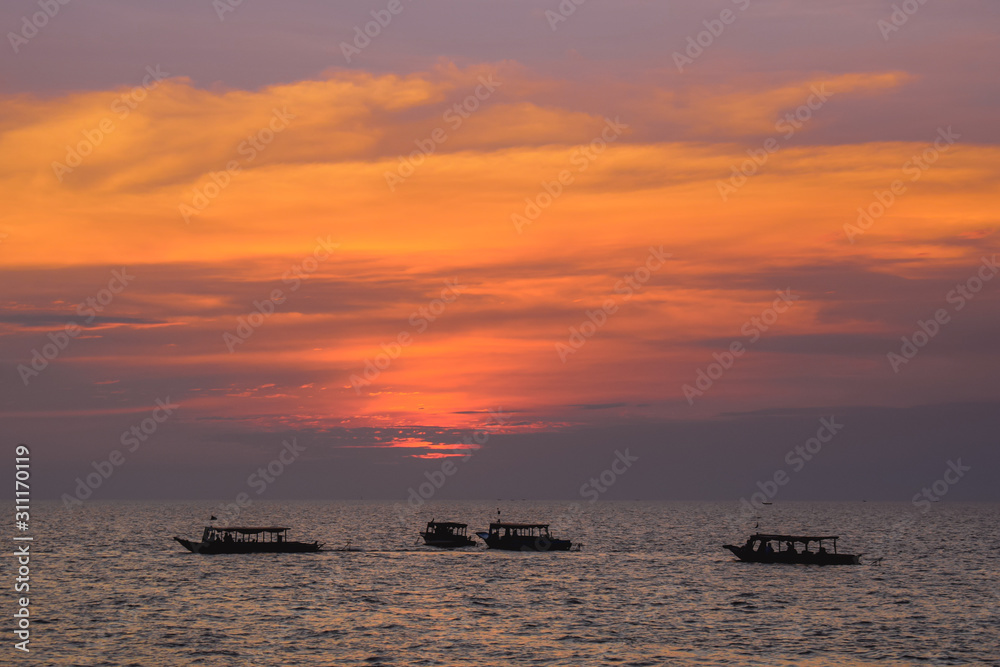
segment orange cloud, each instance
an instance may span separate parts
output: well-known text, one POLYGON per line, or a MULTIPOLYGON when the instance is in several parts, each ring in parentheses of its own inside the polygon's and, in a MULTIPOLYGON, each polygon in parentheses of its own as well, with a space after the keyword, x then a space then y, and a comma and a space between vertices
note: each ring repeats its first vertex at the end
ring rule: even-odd
MULTIPOLYGON (((406 77, 330 72, 329 78, 248 91, 199 89, 183 78, 162 80, 125 118, 113 115, 112 104, 125 90, 89 92, 48 99, 13 97, 0 118, 0 147, 8 157, 0 171, 8 213, 1 248, 7 270, 59 269, 75 293, 64 297, 55 285, 20 294, 10 313, 72 317, 75 303, 100 286, 95 267, 128 265, 138 278, 108 312, 145 321, 94 324, 101 341, 77 340, 60 364, 125 378, 152 371, 191 383, 190 410, 203 416, 220 412, 272 424, 294 419, 322 426, 402 423, 476 428, 483 420, 468 411, 510 405, 522 410, 521 428, 586 418, 586 410, 607 410, 623 418, 686 407, 678 389, 712 351, 703 341, 731 339, 786 286, 809 294, 780 322, 780 335, 845 334, 888 335, 895 324, 837 304, 840 281, 893 275, 901 280, 961 271, 990 243, 997 225, 993 191, 1000 154, 996 147, 959 143, 939 156, 852 245, 843 228, 895 180, 910 178, 903 166, 932 142, 880 142, 783 147, 723 201, 718 189, 748 157, 739 137, 771 130, 776 114, 805 100, 813 78, 772 85, 647 91, 625 101, 620 121, 630 127, 612 140, 600 139, 608 121, 602 115, 574 107, 572 90, 561 104, 533 99, 540 83, 513 63, 459 69, 450 65, 406 77), (443 112, 493 72, 502 85, 392 192, 384 175, 442 122, 443 112), (696 133, 724 127, 726 142, 651 140, 640 101, 696 133), (253 335, 230 353, 222 338, 276 289, 285 297, 253 335), (109 116, 115 127, 60 183, 51 165, 109 116), (403 331, 415 341, 360 392, 349 380, 403 331), (616 312, 564 362, 556 351, 608 298, 617 300, 616 312), (652 245, 672 257, 627 299, 615 286, 642 265, 652 245), (468 288, 419 333, 412 314, 432 303, 450 277, 468 288), (341 244, 292 286, 288 275, 312 256, 318 238, 341 244), (208 203, 185 219, 181 209, 200 193, 208 203), (294 115, 280 131, 269 129, 276 109, 294 115), (842 271, 825 286, 815 271, 842 271), (253 136, 270 139, 259 149, 243 143, 253 136)), ((907 74, 887 72, 828 77, 835 94, 875 95, 906 83, 907 74)), ((715 395, 753 399, 752 379, 796 370, 761 352, 715 395)), ((392 447, 426 449, 420 457, 448 456, 457 446, 402 439, 392 447)), ((28 336, 30 317, 0 323, 6 336, 28 336)), ((800 391, 789 381, 775 390, 794 403, 800 391)))

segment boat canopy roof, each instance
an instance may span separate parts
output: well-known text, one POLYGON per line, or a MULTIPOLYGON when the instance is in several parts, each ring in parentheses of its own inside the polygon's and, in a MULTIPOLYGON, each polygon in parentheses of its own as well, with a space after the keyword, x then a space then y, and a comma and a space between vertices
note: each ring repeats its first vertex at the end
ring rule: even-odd
POLYGON ((274 533, 286 532, 290 528, 284 527, 222 527, 208 526, 205 528, 221 532, 231 532, 245 534, 274 533))
POLYGON ((450 522, 438 522, 433 520, 428 522, 428 526, 439 526, 455 528, 463 528, 468 526, 464 523, 450 522))
POLYGON ((788 542, 797 542, 804 543, 823 540, 837 540, 840 536, 800 536, 777 534, 762 534, 758 533, 751 536, 751 540, 771 541, 772 540, 788 542))
POLYGON ((496 522, 490 524, 490 529, 498 528, 548 528, 550 524, 534 523, 518 523, 496 522))

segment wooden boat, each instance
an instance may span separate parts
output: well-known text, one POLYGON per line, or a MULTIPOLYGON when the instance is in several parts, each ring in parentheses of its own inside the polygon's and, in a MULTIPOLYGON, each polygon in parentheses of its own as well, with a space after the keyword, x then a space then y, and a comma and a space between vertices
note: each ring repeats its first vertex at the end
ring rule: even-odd
POLYGON ((752 535, 743 546, 722 545, 743 562, 830 565, 857 564, 860 562, 860 555, 844 554, 837 553, 837 544, 838 536, 802 536, 759 533, 752 535), (825 542, 831 542, 833 551, 826 550, 825 542), (818 543, 815 551, 810 550, 810 543, 818 543), (797 548, 802 545, 801 551, 797 548))
POLYGON ((552 538, 549 533, 549 524, 534 524, 497 522, 489 524, 489 532, 478 532, 477 535, 492 549, 527 551, 568 551, 572 545, 571 541, 552 538))
POLYGON ((475 541, 467 535, 467 524, 451 522, 437 522, 433 521, 428 522, 426 530, 420 533, 426 545, 442 548, 457 548, 475 545, 475 541))
POLYGON ((191 552, 206 554, 314 552, 320 551, 322 544, 315 542, 307 543, 287 540, 287 527, 222 527, 206 526, 201 541, 188 540, 175 536, 174 539, 191 552))

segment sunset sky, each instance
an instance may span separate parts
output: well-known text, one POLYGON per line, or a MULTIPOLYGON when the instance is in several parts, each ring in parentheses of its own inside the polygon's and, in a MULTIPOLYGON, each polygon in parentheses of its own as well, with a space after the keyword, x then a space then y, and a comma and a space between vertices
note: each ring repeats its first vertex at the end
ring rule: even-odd
POLYGON ((304 450, 261 498, 402 498, 450 459, 458 469, 437 498, 573 497, 627 448, 641 461, 601 497, 739 500, 782 468, 793 474, 780 498, 909 500, 960 459, 970 470, 946 499, 996 499, 1000 424, 999 125, 1000 6, 987 0, 913 4, 909 15, 890 2, 688 1, 390 2, 72 2, 44 17, 37 2, 18 0, 0 8, 5 41, 0 78, 0 215, 2 412, 6 442, 29 444, 43 493, 59 499, 117 450, 122 460, 92 498, 231 498, 293 438, 304 450), (785 460, 832 416, 844 426, 800 472, 785 460))

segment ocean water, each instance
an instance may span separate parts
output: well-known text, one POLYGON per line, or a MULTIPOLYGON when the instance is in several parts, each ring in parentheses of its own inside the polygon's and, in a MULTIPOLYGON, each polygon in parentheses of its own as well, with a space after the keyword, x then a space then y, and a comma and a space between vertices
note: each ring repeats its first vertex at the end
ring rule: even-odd
MULTIPOLYGON (((1000 504, 936 504, 924 513, 907 504, 859 503, 777 503, 760 511, 760 530, 841 534, 840 551, 884 557, 879 565, 829 567, 738 563, 720 545, 743 542, 754 525, 730 503, 601 502, 577 507, 565 502, 430 502, 416 511, 386 502, 352 502, 259 502, 243 513, 241 525, 290 525, 293 539, 319 540, 334 548, 349 543, 360 551, 265 555, 199 555, 186 552, 170 536, 198 537, 216 503, 89 503, 72 511, 56 503, 37 505, 32 511, 31 654, 24 664, 47 665, 933 665, 1000 665, 1000 504), (481 531, 495 515, 498 504, 506 521, 552 522, 552 534, 583 543, 580 553, 510 553, 473 548, 449 552, 419 546, 419 531, 429 519, 464 521, 481 531)), ((6 664, 14 652, 7 646, 0 661, 6 664)), ((14 571, 8 553, 4 571, 14 571)))

